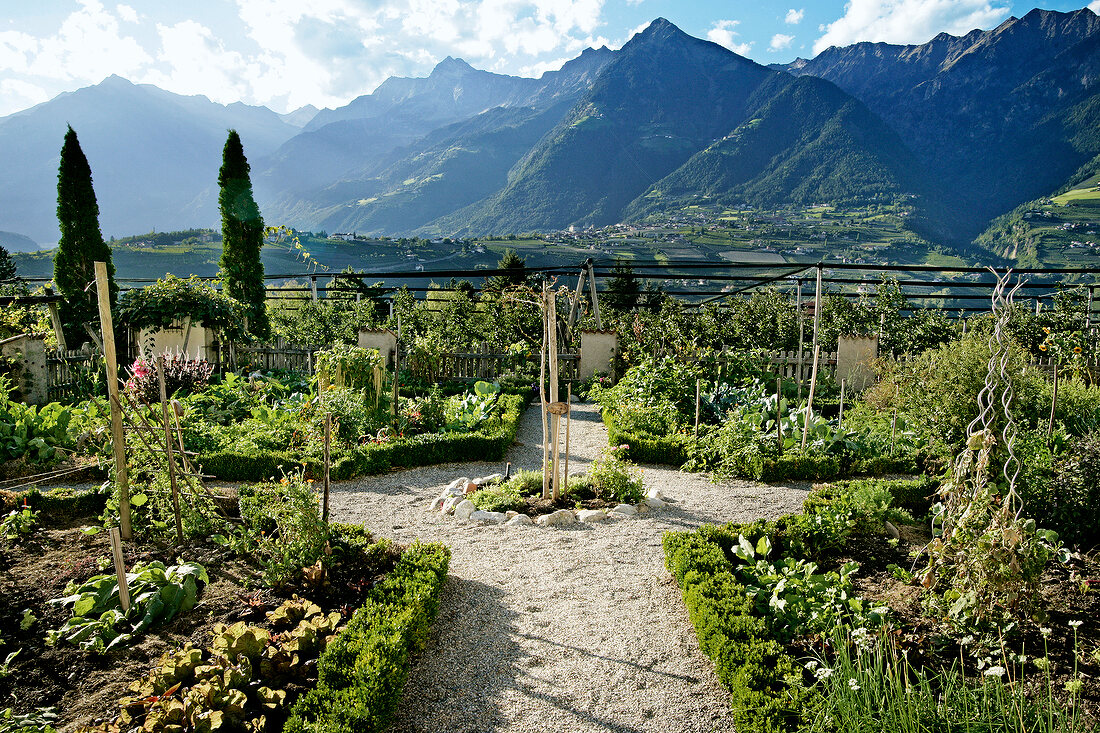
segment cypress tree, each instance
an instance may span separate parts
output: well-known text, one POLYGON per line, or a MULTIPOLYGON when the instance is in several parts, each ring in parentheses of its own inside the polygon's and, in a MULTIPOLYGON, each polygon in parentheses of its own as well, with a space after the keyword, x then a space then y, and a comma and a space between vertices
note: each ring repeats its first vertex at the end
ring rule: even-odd
POLYGON ((497 269, 507 271, 504 275, 495 276, 489 279, 488 284, 490 289, 499 290, 510 287, 526 284, 528 280, 528 276, 525 259, 521 257, 512 249, 507 249, 497 263, 497 269))
POLYGON ((264 339, 270 331, 265 305, 264 272, 260 257, 264 234, 264 224, 254 197, 249 175, 250 170, 239 135, 235 130, 230 130, 223 151, 223 161, 219 173, 219 204, 222 220, 223 252, 219 263, 226 293, 246 306, 249 332, 264 339))
POLYGON ((6 248, 0 245, 0 281, 11 280, 17 276, 17 267, 6 248))
POLYGON ((58 201, 57 214, 61 233, 54 260, 54 281, 64 300, 58 305, 67 341, 71 344, 79 344, 88 340, 84 325, 99 322, 96 287, 86 288, 95 278, 94 261, 104 261, 107 267, 110 301, 113 307, 119 290, 114 280, 115 271, 109 246, 105 243, 98 222, 99 210, 92 182, 91 170, 74 130, 69 125, 61 151, 58 178, 58 201))

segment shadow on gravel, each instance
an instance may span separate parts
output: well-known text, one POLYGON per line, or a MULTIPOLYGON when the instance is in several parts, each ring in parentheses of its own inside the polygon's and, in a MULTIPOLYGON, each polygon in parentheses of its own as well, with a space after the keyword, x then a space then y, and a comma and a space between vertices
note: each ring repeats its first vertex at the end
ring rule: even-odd
POLYGON ((450 576, 442 591, 439 611, 424 649, 412 664, 397 717, 389 733, 479 733, 507 727, 507 714, 499 706, 503 689, 515 687, 515 680, 521 673, 519 667, 521 651, 510 635, 515 627, 516 613, 503 604, 504 591, 482 583, 450 576))
POLYGON ((558 642, 539 636, 529 634, 519 633, 517 635, 535 642, 546 644, 587 656, 613 663, 626 666, 655 675, 685 681, 693 684, 700 682, 697 677, 664 672, 654 669, 652 665, 642 665, 637 663, 593 653, 583 648, 558 642))

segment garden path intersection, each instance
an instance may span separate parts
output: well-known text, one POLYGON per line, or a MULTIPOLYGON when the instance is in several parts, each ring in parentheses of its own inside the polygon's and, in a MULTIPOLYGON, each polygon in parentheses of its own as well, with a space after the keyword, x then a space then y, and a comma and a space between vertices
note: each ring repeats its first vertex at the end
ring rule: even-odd
MULTIPOLYGON (((393 733, 572 732, 602 731, 692 733, 733 730, 728 694, 715 677, 712 663, 701 653, 678 590, 665 568, 661 540, 664 531, 691 529, 705 523, 747 522, 800 511, 805 490, 736 480, 712 483, 709 476, 644 466, 645 489, 660 488, 669 504, 637 518, 556 528, 486 526, 427 511, 432 499, 455 477, 498 473, 502 465, 477 462, 419 468, 335 484, 331 500, 333 520, 362 523, 378 535, 406 543, 417 539, 443 542, 452 548, 450 573, 428 643, 411 668, 393 733)), ((595 405, 574 405, 570 444, 570 468, 584 469, 607 444, 607 433, 595 405)), ((542 433, 537 409, 527 409, 507 459, 517 468, 532 469, 540 465, 542 433)))

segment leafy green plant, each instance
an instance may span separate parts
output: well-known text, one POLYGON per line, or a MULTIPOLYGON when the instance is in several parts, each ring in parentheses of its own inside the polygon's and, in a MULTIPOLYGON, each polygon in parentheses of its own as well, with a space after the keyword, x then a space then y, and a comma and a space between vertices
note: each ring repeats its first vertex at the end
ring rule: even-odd
POLYGON ((285 474, 278 483, 268 483, 242 488, 239 493, 241 513, 257 541, 257 551, 264 566, 265 583, 278 587, 299 575, 302 569, 312 565, 320 559, 329 536, 328 528, 321 519, 318 498, 311 479, 306 479, 302 472, 285 474))
POLYGON ((40 512, 35 511, 24 505, 22 509, 12 510, 0 523, 0 533, 5 539, 14 540, 21 539, 33 532, 37 524, 40 512))
POLYGON ((476 429, 493 416, 501 394, 501 388, 499 384, 482 381, 477 381, 472 390, 449 402, 446 411, 446 430, 468 432, 476 429))
POLYGON ((70 424, 74 415, 74 409, 53 402, 40 407, 10 401, 11 381, 6 375, 0 375, 0 459, 9 460, 25 457, 32 462, 46 463, 60 456, 61 452, 72 445, 73 441, 70 432, 70 424))
POLYGON ((192 323, 217 331, 227 338, 238 342, 248 340, 244 327, 244 310, 242 304, 196 277, 184 279, 169 275, 152 285, 127 291, 118 299, 118 321, 134 329, 145 329, 162 330, 189 317, 192 323))
POLYGON ((60 641, 73 643, 88 651, 104 652, 126 645, 154 624, 164 623, 195 606, 200 583, 208 583, 209 579, 205 569, 197 563, 183 563, 167 567, 158 560, 149 563, 135 565, 126 575, 130 596, 130 608, 124 612, 121 608, 117 575, 97 575, 80 584, 72 583, 66 588, 66 595, 48 602, 71 608, 73 616, 59 629, 47 633, 47 643, 53 645, 60 641))
POLYGON ((21 714, 15 714, 11 708, 0 711, 0 733, 56 733, 55 724, 58 718, 55 708, 50 707, 38 708, 33 712, 21 714))
MULTIPOLYGON (((178 392, 193 393, 201 391, 207 384, 213 372, 213 365, 204 359, 193 359, 183 353, 170 351, 163 354, 164 368, 165 394, 170 397, 178 392)), ((150 405, 159 403, 160 397, 159 379, 157 373, 156 357, 139 357, 130 368, 131 376, 126 383, 126 388, 139 401, 150 405)))

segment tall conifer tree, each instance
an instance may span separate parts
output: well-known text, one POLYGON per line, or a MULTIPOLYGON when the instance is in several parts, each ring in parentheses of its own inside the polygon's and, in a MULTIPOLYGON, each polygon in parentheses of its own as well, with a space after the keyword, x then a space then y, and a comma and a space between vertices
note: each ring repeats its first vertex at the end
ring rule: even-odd
POLYGON ((112 262, 111 251, 103 239, 98 220, 99 210, 92 182, 91 170, 74 130, 69 125, 61 151, 58 178, 58 201, 57 214, 61 233, 54 260, 54 282, 64 299, 60 305, 60 314, 68 343, 76 345, 88 340, 84 324, 95 324, 99 321, 96 288, 86 286, 95 279, 94 261, 104 261, 107 267, 110 301, 113 307, 119 290, 114 280, 115 269, 112 262))
POLYGON ((223 151, 223 161, 219 173, 219 204, 222 220, 223 252, 219 263, 226 293, 245 305, 250 333, 262 338, 269 334, 269 326, 265 305, 264 272, 260 257, 263 240, 264 224, 254 197, 249 175, 250 170, 239 135, 235 130, 230 130, 223 151))

